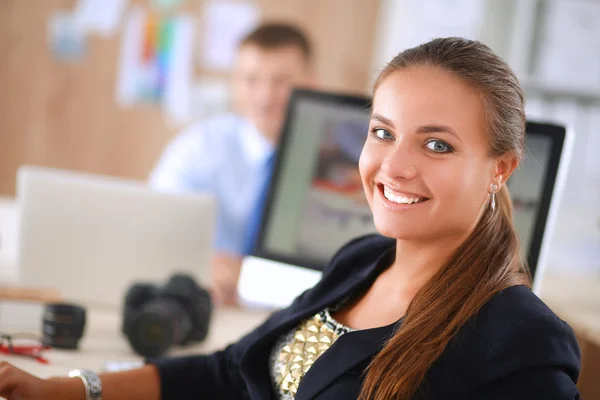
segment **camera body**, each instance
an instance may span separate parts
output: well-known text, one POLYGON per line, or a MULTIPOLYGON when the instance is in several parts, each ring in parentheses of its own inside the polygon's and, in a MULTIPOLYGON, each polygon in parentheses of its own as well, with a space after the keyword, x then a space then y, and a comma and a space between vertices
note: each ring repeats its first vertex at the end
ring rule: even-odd
POLYGON ((213 307, 210 294, 196 283, 192 277, 182 274, 175 274, 164 285, 160 286, 144 283, 135 283, 128 290, 125 296, 122 329, 134 350, 139 354, 145 357, 157 357, 163 355, 172 345, 183 345, 204 340, 207 336, 213 307))

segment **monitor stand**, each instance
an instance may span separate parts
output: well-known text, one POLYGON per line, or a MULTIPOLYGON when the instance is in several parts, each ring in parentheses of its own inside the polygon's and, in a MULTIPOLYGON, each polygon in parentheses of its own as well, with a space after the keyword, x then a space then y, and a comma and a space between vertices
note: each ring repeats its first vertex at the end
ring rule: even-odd
POLYGON ((243 262, 238 287, 239 304, 247 307, 266 308, 284 308, 290 305, 296 297, 306 290, 316 285, 320 280, 322 273, 317 271, 280 262, 253 256, 246 256, 243 262))

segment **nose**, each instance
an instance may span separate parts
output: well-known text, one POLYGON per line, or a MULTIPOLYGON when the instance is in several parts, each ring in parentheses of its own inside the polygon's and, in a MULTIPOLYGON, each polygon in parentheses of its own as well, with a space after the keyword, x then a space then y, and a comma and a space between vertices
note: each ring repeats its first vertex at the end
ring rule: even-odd
POLYGON ((384 158, 381 167, 381 171, 390 178, 395 179, 404 179, 409 180, 413 179, 418 175, 418 171, 416 167, 416 155, 405 140, 397 139, 394 145, 388 148, 387 153, 384 158))
POLYGON ((265 107, 270 106, 273 101, 275 97, 276 91, 275 85, 271 81, 265 80, 257 90, 257 97, 256 101, 260 106, 265 107))

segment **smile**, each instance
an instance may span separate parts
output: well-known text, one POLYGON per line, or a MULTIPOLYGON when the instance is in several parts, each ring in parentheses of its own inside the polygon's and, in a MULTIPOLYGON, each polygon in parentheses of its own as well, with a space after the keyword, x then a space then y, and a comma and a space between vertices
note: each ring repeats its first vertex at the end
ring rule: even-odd
POLYGON ((400 192, 394 190, 385 185, 381 185, 383 186, 383 194, 386 199, 394 203, 401 204, 413 204, 425 201, 427 200, 427 198, 416 194, 400 192))

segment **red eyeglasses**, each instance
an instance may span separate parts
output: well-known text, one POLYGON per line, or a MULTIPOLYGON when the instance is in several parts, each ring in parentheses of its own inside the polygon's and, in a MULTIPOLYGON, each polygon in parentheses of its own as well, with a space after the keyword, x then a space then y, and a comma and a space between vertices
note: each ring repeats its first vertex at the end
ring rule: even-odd
POLYGON ((48 360, 41 355, 43 351, 50 349, 50 347, 46 345, 38 338, 24 334, 10 335, 0 333, 0 353, 16 355, 32 358, 41 363, 48 364, 48 360))

